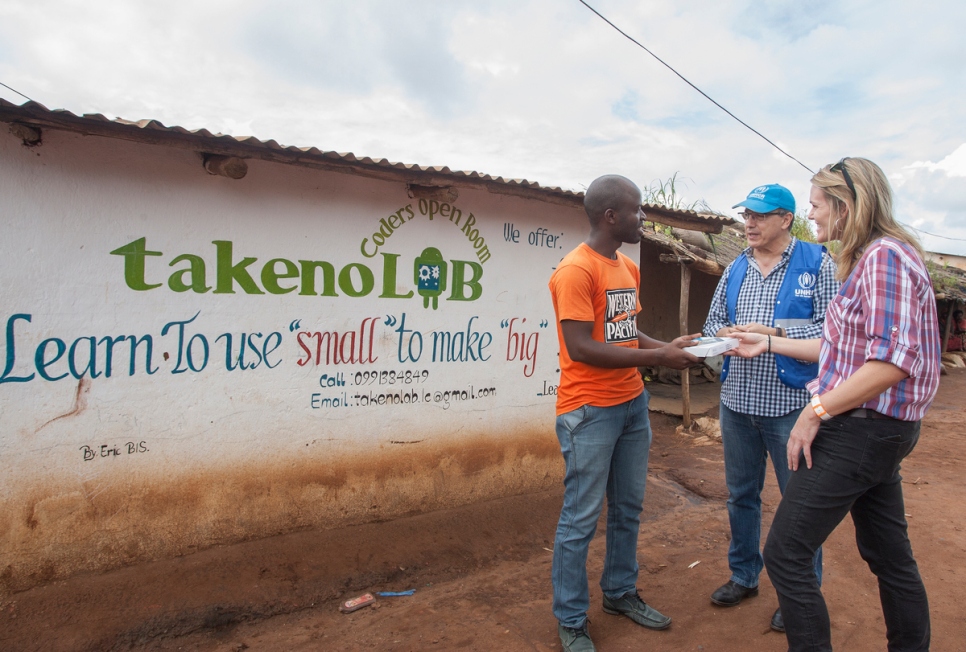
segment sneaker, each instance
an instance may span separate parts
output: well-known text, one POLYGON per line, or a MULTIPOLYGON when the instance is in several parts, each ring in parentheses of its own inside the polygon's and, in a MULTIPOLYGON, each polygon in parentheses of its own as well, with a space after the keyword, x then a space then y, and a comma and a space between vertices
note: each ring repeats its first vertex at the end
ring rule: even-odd
POLYGON ((665 616, 645 603, 639 596, 636 590, 626 594, 620 598, 611 599, 604 595, 603 600, 603 612, 614 615, 624 615, 638 624, 651 629, 662 630, 670 626, 672 621, 670 617, 665 616))
POLYGON ((588 633, 586 621, 580 628, 572 628, 566 627, 558 623, 558 632, 564 652, 596 652, 596 649, 588 633))

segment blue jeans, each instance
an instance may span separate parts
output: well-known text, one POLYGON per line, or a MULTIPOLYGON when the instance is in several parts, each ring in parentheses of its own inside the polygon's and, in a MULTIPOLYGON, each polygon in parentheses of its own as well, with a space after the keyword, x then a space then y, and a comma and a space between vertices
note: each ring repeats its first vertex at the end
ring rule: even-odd
POLYGON ((612 407, 597 407, 586 405, 556 418, 556 431, 565 463, 564 500, 555 536, 552 569, 553 613, 563 626, 576 628, 583 625, 589 605, 589 595, 586 565, 589 544, 593 538, 606 494, 608 504, 605 560, 600 585, 606 597, 617 598, 635 590, 638 575, 637 542, 646 483, 648 458, 652 435, 649 422, 648 408, 649 396, 646 390, 637 398, 612 407))
POLYGON ((928 652, 930 644, 930 621, 927 597, 908 538, 899 464, 917 445, 920 423, 839 416, 822 423, 811 447, 812 469, 807 468, 802 457, 773 520, 764 553, 768 574, 778 593, 790 652, 831 652, 830 623, 826 604, 809 564, 813 554, 849 512, 852 516, 859 553, 877 576, 889 652, 928 652))
MULTIPOLYGON (((722 403, 720 407, 720 423, 724 452, 726 482, 729 492, 727 505, 731 530, 731 540, 728 556, 733 582, 748 588, 756 587, 764 562, 760 551, 761 525, 761 494, 764 484, 767 467, 766 455, 771 458, 780 491, 783 495, 791 474, 788 468, 786 448, 790 432, 802 410, 798 409, 778 417, 764 417, 733 411, 722 403)), ((822 576, 821 548, 815 555, 814 570, 820 585, 822 576)))

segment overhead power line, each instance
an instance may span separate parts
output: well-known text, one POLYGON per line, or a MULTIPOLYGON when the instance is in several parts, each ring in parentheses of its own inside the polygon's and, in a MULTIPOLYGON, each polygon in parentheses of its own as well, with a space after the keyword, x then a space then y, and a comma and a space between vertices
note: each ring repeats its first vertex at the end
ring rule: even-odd
MULTIPOLYGON (((780 152, 810 172, 814 174, 814 171, 759 132, 736 116, 696 86, 650 50, 618 27, 584 0, 578 0, 586 7, 623 36, 645 51, 703 96, 731 117, 771 145, 780 152)), ((916 231, 933 237, 956 241, 966 241, 966 238, 957 238, 935 234, 919 229, 908 224, 902 224, 916 231)), ((0 85, 34 103, 32 98, 0 81, 0 85)))
POLYGON ((25 98, 29 101, 33 102, 32 98, 29 97, 6 84, 2 82, 0 82, 0 86, 4 86, 4 87, 25 98))
MULTIPOLYGON (((742 120, 703 91, 648 48, 620 28, 584 0, 578 0, 581 3, 620 34, 642 49, 667 68, 696 91, 732 118, 764 140, 777 150, 800 165, 814 175, 814 171, 799 160, 784 150, 771 140, 742 120)), ((905 223, 900 223, 917 232, 933 237, 956 241, 966 241, 966 238, 958 238, 931 233, 905 223)))
POLYGON ((814 175, 813 170, 784 150, 771 140, 742 120, 716 101, 641 43, 626 33, 584 0, 578 1, 586 7, 623 36, 642 49, 667 68, 695 90, 732 118, 764 140, 787 157, 794 161, 814 175))
POLYGON ((966 241, 966 238, 958 238, 947 236, 940 235, 928 232, 908 224, 900 222, 902 225, 914 230, 915 231, 933 237, 940 238, 948 240, 957 241, 966 241))

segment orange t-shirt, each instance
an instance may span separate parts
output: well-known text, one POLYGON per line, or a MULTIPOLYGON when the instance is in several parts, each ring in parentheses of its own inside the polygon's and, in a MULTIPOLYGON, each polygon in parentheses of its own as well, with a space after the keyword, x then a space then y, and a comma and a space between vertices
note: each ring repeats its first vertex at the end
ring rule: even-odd
POLYGON ((642 310, 638 298, 640 272, 630 258, 618 252, 616 261, 602 256, 583 242, 561 261, 551 277, 549 285, 557 321, 561 374, 555 413, 562 414, 587 404, 600 407, 613 406, 635 398, 643 391, 643 381, 637 368, 603 368, 573 361, 568 353, 560 324, 562 320, 593 322, 592 339, 609 344, 631 348, 638 348, 636 315, 642 310))

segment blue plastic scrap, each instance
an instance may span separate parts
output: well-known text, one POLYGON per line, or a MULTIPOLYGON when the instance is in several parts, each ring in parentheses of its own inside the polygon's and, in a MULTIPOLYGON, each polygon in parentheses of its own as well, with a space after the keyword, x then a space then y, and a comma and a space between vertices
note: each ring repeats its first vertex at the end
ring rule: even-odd
POLYGON ((415 589, 409 589, 409 590, 397 592, 377 592, 377 595, 381 597, 393 597, 410 596, 415 593, 415 589))

